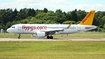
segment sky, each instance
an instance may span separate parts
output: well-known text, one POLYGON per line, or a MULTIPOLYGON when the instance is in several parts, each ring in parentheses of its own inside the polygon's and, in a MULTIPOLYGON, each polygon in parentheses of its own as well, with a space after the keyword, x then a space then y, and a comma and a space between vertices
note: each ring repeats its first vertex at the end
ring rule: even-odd
POLYGON ((42 9, 47 8, 48 10, 55 11, 58 9, 62 9, 61 10, 66 12, 71 11, 76 9, 79 10, 83 10, 88 11, 92 10, 101 11, 105 11, 105 0, 0 0, 0 9, 5 9, 9 8, 13 9, 17 8, 15 9, 19 10, 23 8, 27 8, 42 9))

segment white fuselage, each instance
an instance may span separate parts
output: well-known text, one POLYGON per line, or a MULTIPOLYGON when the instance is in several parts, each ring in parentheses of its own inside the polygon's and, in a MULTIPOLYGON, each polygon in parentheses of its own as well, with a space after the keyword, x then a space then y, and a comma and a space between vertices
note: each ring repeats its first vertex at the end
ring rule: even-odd
POLYGON ((34 34, 41 31, 42 33, 43 31, 46 32, 46 30, 50 31, 51 33, 51 31, 56 33, 53 34, 68 34, 78 32, 86 31, 91 30, 96 28, 96 26, 90 25, 80 25, 72 24, 70 28, 68 28, 66 27, 70 24, 18 24, 14 25, 7 29, 7 32, 15 33, 20 34, 34 34), (52 31, 56 29, 64 29, 62 30, 57 30, 59 31, 55 30, 57 31, 52 31), (67 28, 67 29, 66 30, 66 28, 67 28))

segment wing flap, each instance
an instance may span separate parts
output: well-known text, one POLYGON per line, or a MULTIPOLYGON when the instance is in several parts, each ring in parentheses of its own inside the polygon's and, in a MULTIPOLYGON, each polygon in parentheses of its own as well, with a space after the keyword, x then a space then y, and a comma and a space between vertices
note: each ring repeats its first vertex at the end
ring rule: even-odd
POLYGON ((53 29, 41 30, 44 32, 52 32, 63 31, 65 29, 61 28, 56 28, 58 29, 53 29))
POLYGON ((52 32, 63 31, 65 29, 67 29, 71 27, 72 23, 71 23, 67 26, 69 27, 63 28, 52 29, 42 30, 44 32, 52 32))

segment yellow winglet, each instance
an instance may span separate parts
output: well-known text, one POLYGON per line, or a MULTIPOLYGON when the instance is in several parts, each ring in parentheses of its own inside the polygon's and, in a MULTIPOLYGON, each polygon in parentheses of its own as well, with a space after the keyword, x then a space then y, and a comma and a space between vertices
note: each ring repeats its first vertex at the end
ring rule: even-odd
POLYGON ((67 28, 66 29, 70 28, 72 24, 72 21, 67 28))
POLYGON ((96 10, 91 10, 80 23, 82 25, 92 25, 94 17, 95 11, 96 10))

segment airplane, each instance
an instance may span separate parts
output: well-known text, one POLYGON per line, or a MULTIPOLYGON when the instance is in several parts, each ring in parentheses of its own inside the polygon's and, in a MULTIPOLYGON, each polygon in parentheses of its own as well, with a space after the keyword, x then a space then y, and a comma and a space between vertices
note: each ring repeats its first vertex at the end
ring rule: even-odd
POLYGON ((53 36, 51 35, 56 34, 69 34, 79 32, 87 31, 97 28, 97 26, 93 25, 92 25, 94 17, 95 11, 96 10, 91 10, 84 18, 79 24, 71 24, 73 23, 67 24, 18 24, 12 25, 9 29, 8 27, 7 32, 12 33, 19 34, 18 37, 19 40, 22 33, 23 34, 32 34, 32 36, 37 36, 35 37, 41 38, 42 36, 42 38, 46 37, 48 39, 53 39, 53 36))

